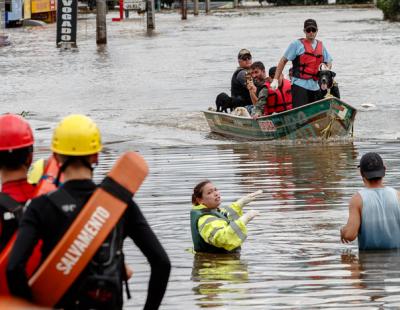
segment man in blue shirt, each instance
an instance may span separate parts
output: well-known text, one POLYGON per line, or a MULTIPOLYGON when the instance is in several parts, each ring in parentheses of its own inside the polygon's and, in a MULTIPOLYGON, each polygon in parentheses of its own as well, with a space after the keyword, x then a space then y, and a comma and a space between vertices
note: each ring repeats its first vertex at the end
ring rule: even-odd
POLYGON ((372 152, 362 156, 359 166, 364 185, 362 189, 353 195, 349 203, 349 215, 347 223, 340 231, 341 239, 342 243, 348 243, 354 240, 358 237, 358 242, 359 250, 375 250, 400 249, 400 206, 399 201, 400 197, 400 193, 392 187, 384 186, 383 181, 386 172, 386 168, 380 155, 376 153, 372 152))
POLYGON ((304 23, 304 28, 305 38, 295 40, 290 44, 285 53, 278 63, 276 73, 273 81, 271 85, 272 90, 278 88, 278 78, 281 74, 286 64, 289 60, 292 61, 293 67, 292 91, 293 101, 293 108, 299 107, 306 104, 313 102, 320 99, 320 93, 317 76, 320 63, 325 63, 330 70, 332 63, 332 58, 321 41, 315 39, 318 29, 316 21, 312 19, 307 19, 304 23))

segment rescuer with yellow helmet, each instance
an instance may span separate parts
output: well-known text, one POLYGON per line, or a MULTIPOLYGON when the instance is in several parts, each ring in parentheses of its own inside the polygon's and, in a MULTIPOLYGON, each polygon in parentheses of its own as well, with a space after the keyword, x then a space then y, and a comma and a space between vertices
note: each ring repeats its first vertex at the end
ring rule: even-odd
POLYGON ((70 166, 75 168, 72 171, 76 174, 82 173, 83 176, 87 177, 93 171, 93 165, 98 163, 98 154, 102 149, 102 145, 100 132, 96 124, 91 119, 86 116, 76 114, 78 115, 71 115, 63 119, 54 130, 51 145, 51 149, 61 165, 60 169, 60 173, 70 171, 72 169, 66 169, 70 166))
MULTIPOLYGON (((22 219, 21 226, 11 257, 7 272, 7 278, 12 294, 30 300, 32 296, 24 270, 24 265, 34 245, 40 238, 43 242, 42 250, 43 260, 47 257, 74 221, 80 211, 96 189, 96 185, 92 180, 93 166, 98 163, 98 157, 102 147, 100 131, 95 123, 89 118, 83 115, 68 115, 56 127, 53 134, 51 148, 55 157, 59 161, 64 177, 64 182, 57 190, 33 199, 22 219)), ((127 278, 122 248, 124 239, 128 236, 132 239, 146 257, 150 264, 151 270, 148 292, 145 309, 158 309, 166 289, 170 271, 170 262, 168 256, 148 224, 136 203, 131 199, 124 214, 105 241, 77 279, 56 305, 56 308, 91 309, 122 309, 123 303, 123 283, 127 284, 127 278)))
POLYGON ((255 217, 259 214, 258 211, 251 210, 244 214, 242 208, 253 200, 263 192, 260 190, 245 196, 225 208, 219 208, 221 201, 220 193, 214 185, 209 180, 205 180, 196 185, 193 191, 192 198, 193 206, 191 212, 191 229, 194 248, 195 252, 222 253, 230 253, 239 252, 242 244, 247 237, 247 229, 246 225, 255 217))

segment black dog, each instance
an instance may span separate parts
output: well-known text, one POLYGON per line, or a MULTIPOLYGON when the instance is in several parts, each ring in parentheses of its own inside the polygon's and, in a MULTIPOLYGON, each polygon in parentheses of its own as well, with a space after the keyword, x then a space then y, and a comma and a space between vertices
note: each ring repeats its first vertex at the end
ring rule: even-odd
POLYGON ((335 97, 340 98, 340 94, 339 89, 337 84, 334 80, 336 73, 330 70, 324 66, 325 67, 321 67, 319 72, 318 73, 318 82, 321 92, 321 98, 324 98, 328 93, 335 97))
POLYGON ((249 104, 241 97, 231 97, 225 93, 220 93, 216 98, 216 107, 217 107, 216 111, 219 112, 223 112, 228 113, 228 109, 229 109, 231 113, 235 108, 239 107, 243 107, 249 104))
POLYGON ((230 113, 234 108, 233 107, 232 98, 225 93, 220 93, 216 98, 216 102, 217 112, 223 112, 228 113, 228 109, 230 109, 230 113))

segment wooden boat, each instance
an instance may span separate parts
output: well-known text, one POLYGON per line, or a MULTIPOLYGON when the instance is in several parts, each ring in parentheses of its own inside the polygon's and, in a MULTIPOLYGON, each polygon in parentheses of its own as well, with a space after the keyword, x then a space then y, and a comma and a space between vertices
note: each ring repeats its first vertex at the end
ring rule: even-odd
POLYGON ((331 137, 345 137, 352 136, 353 132, 353 124, 357 110, 353 107, 341 100, 335 97, 330 97, 287 111, 276 114, 261 117, 256 119, 224 113, 212 111, 203 111, 211 131, 226 136, 256 140, 293 139, 303 139, 322 138, 327 139, 331 137))

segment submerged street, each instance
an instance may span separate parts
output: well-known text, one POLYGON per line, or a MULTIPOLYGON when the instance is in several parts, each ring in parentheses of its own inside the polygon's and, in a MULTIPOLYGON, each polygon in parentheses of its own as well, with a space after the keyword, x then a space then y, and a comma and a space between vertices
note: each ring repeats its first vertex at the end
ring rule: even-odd
MULTIPOLYGON (((400 303, 398 253, 358 253, 357 242, 347 246, 340 243, 339 228, 346 223, 348 212, 347 201, 362 185, 357 165, 362 154, 373 150, 381 154, 387 166, 386 184, 399 189, 400 162, 398 158, 400 133, 398 95, 400 60, 397 56, 400 44, 400 24, 382 21, 382 12, 376 9, 322 6, 318 7, 273 7, 219 11, 182 21, 176 12, 156 14, 156 30, 148 35, 144 18, 132 13, 132 19, 122 22, 110 22, 117 13, 112 11, 107 17, 108 46, 98 48, 95 43, 95 15, 80 15, 78 22, 78 51, 59 51, 55 46, 56 26, 6 29, 13 44, 0 49, 0 82, 3 88, 0 99, 3 112, 26 113, 29 121, 35 129, 37 159, 50 154, 49 145, 53 127, 61 118, 70 113, 84 113, 99 123, 105 145, 100 164, 96 171, 96 180, 100 181, 122 151, 137 150, 144 156, 150 167, 150 175, 134 198, 168 253, 173 269, 161 309, 224 309, 363 308, 398 307, 400 303), (319 24, 318 38, 325 43, 333 58, 333 67, 343 100, 358 109, 354 130, 354 139, 325 142, 240 142, 211 134, 201 111, 213 106, 217 93, 229 90, 238 50, 245 47, 251 50, 254 61, 260 60, 268 67, 276 65, 289 43, 302 35, 301 28, 305 18, 315 18, 319 24), (262 214, 249 225, 249 233, 240 256, 213 257, 193 254, 189 218, 193 185, 207 177, 220 189, 224 206, 247 193, 262 189, 265 194, 249 206, 262 214)), ((146 298, 149 269, 146 260, 130 240, 124 249, 127 261, 134 271, 130 284, 133 298, 125 303, 126 309, 141 309, 146 298)))

